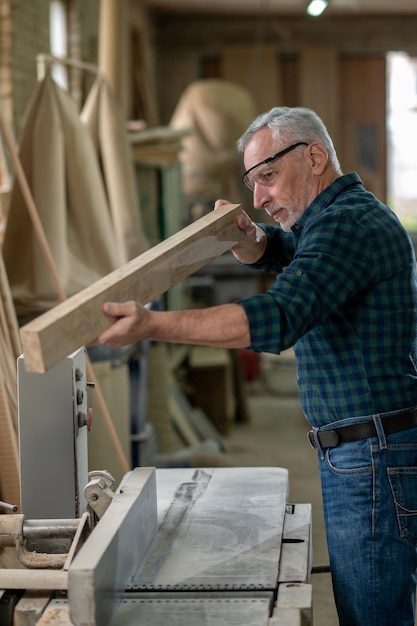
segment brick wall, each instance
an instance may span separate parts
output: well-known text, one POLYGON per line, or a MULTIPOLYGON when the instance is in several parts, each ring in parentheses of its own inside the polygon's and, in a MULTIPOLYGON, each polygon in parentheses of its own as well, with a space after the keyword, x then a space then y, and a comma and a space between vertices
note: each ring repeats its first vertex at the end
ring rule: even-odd
MULTIPOLYGON (((7 116, 18 136, 21 127, 26 107, 38 79, 36 56, 41 53, 50 53, 49 25, 49 16, 50 0, 0 0, 0 97, 7 116)), ((69 48, 69 55, 76 59, 91 63, 97 63, 97 49, 100 0, 68 0, 69 48)), ((91 79, 71 73, 70 78, 70 88, 76 98, 82 99, 91 84, 91 79)))
MULTIPOLYGON (((38 72, 37 55, 42 54, 50 54, 50 0, 0 0, 0 108, 18 140, 27 107, 38 80, 38 72)), ((100 0, 66 0, 68 25, 68 57, 91 64, 97 64, 99 18, 100 0)), ((81 107, 94 79, 94 74, 69 68, 69 89, 77 105, 81 107)), ((4 142, 0 133, 0 246, 4 227, 4 219, 8 202, 7 185, 8 180, 7 151, 4 146, 4 142)))
POLYGON ((1 40, 6 35, 4 44, 6 54, 1 56, 1 93, 4 98, 7 113, 16 133, 19 132, 26 106, 37 80, 36 55, 40 52, 47 52, 49 48, 49 0, 0 0, 0 30, 1 40))
POLYGON ((11 15, 10 0, 0 0, 0 100, 2 109, 10 120, 12 116, 12 102, 11 98, 12 94, 11 83, 11 15))

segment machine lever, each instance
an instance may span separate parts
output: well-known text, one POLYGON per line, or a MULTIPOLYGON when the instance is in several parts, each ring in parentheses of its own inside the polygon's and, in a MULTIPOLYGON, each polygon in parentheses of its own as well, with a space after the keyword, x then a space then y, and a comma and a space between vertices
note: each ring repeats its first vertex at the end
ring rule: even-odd
POLYGON ((0 501, 0 508, 2 509, 9 510, 16 513, 18 510, 18 506, 16 505, 10 504, 3 501, 0 501))

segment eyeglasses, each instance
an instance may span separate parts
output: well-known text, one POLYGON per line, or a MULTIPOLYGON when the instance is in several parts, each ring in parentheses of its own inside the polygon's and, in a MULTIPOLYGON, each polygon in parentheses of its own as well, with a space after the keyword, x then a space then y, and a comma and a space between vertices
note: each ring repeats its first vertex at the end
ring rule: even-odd
POLYGON ((255 183, 258 183, 264 186, 269 186, 273 181, 277 173, 272 171, 267 173, 256 175, 251 179, 248 177, 249 173, 256 168, 269 163, 283 156, 293 150, 297 147, 301 145, 307 146, 309 144, 305 142, 298 142, 275 154, 262 161, 248 169, 242 176, 242 181, 245 186, 253 192, 255 183))

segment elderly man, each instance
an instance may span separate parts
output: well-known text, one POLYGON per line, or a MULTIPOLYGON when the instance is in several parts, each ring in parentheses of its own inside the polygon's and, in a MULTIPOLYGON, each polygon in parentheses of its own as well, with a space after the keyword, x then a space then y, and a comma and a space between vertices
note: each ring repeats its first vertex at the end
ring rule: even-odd
POLYGON ((273 109, 256 119, 237 143, 247 169, 242 180, 253 192, 254 209, 265 210, 277 224, 256 224, 244 213, 237 221, 246 235, 232 251, 238 261, 252 268, 278 273, 267 292, 227 304, 204 309, 180 311, 150 311, 135 303, 106 303, 103 310, 116 321, 98 340, 116 346, 149 338, 161 341, 257 350, 277 353, 294 345, 300 396, 305 415, 311 426, 309 440, 318 453, 325 519, 334 593, 341 626, 414 626, 417 555, 417 291, 416 263, 411 242, 393 212, 367 191, 356 173, 343 175, 331 138, 322 122, 312 110, 282 107, 273 109))

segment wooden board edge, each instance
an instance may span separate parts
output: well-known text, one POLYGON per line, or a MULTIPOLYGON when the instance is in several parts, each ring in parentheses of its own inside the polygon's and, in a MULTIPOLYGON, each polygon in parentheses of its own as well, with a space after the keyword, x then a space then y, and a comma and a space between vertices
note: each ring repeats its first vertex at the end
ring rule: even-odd
POLYGON ((101 310, 102 304, 108 300, 126 300, 133 299, 145 304, 157 297, 201 267, 229 249, 243 237, 243 233, 236 224, 236 218, 241 210, 241 204, 223 206, 197 220, 177 233, 168 238, 45 313, 34 319, 20 329, 20 334, 26 369, 31 372, 43 373, 81 346, 90 344, 112 323, 101 310), (142 272, 157 271, 159 263, 183 256, 187 244, 194 247, 196 259, 188 265, 185 260, 180 273, 176 276, 171 272, 164 274, 165 283, 158 289, 158 281, 151 279, 145 283, 134 279, 142 272), (211 233, 215 234, 215 241, 206 242, 211 253, 206 257, 198 259, 204 247, 200 246, 196 248, 206 235, 211 233), (83 322, 84 327, 77 323, 77 318, 83 322))

